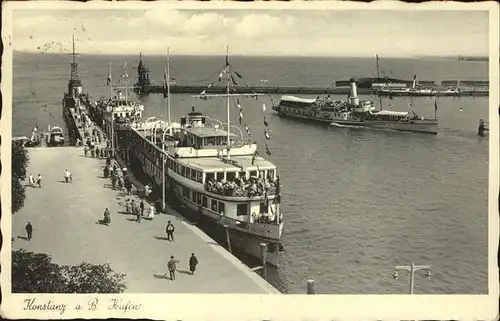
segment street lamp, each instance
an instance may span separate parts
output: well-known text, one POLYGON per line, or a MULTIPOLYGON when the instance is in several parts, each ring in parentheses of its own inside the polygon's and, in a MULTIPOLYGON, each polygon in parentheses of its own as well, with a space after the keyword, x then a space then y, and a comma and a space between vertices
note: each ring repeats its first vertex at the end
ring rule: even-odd
POLYGON ((431 278, 431 270, 430 272, 431 267, 426 265, 424 265, 420 266, 416 265, 412 262, 411 266, 395 266, 395 270, 393 276, 394 279, 399 279, 399 275, 397 271, 400 270, 404 270, 409 271, 411 275, 410 280, 410 285, 409 294, 413 294, 414 284, 414 280, 415 272, 421 270, 427 270, 425 277, 429 279, 431 278))
POLYGON ((147 123, 152 120, 156 120, 156 117, 152 116, 154 117, 150 117, 145 120, 144 125, 144 129, 147 130, 147 123))
POLYGON ((167 124, 167 122, 160 120, 156 121, 153 125, 153 129, 151 130, 153 130, 152 141, 155 145, 156 143, 156 133, 157 127, 159 124, 163 126, 163 125, 167 124))
POLYGON ((168 134, 170 129, 171 129, 171 125, 169 124, 167 128, 164 131, 162 137, 162 209, 164 213, 165 211, 166 204, 165 195, 165 135, 168 134))

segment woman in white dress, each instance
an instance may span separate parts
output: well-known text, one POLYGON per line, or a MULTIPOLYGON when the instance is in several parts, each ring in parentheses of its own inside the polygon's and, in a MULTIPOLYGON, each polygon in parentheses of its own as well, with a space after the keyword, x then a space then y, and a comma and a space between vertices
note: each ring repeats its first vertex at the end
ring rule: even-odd
POLYGON ((149 208, 148 215, 148 219, 153 220, 155 213, 155 209, 153 205, 152 204, 149 208))

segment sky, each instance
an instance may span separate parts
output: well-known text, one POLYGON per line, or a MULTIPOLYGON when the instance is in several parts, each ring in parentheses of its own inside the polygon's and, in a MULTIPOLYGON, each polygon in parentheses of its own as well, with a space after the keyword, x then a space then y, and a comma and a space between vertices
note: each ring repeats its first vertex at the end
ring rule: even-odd
POLYGON ((474 56, 488 56, 488 11, 384 10, 308 10, 224 9, 197 10, 189 9, 165 10, 157 8, 150 10, 137 9, 117 10, 14 10, 13 49, 20 51, 30 51, 67 52, 71 50, 71 36, 75 33, 77 51, 81 53, 133 54, 142 52, 148 55, 165 53, 167 46, 172 54, 224 54, 228 45, 232 55, 323 56, 341 56, 372 57, 376 54, 386 57, 437 56, 469 55, 474 56))

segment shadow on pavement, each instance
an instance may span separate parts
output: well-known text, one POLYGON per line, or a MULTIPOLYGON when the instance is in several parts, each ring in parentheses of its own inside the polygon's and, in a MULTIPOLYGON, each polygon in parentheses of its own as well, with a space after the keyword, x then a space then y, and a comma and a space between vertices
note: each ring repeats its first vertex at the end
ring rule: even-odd
POLYGON ((182 270, 178 269, 177 271, 178 273, 192 275, 190 271, 182 270))
POLYGON ((23 236, 17 236, 17 238, 22 239, 28 241, 28 238, 23 236))
POLYGON ((95 224, 109 226, 103 221, 105 220, 99 220, 95 222, 95 224))
POLYGON ((167 276, 163 274, 164 275, 154 274, 153 275, 154 277, 158 279, 172 280, 169 278, 171 277, 167 277, 167 276))
POLYGON ((155 236, 154 238, 158 240, 168 241, 167 240, 167 239, 168 238, 164 237, 155 236))

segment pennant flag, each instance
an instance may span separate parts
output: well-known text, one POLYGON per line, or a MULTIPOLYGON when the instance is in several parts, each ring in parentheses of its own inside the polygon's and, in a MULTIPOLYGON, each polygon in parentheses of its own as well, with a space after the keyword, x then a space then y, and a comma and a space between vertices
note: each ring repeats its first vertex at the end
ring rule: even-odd
POLYGON ((266 112, 266 106, 267 105, 263 104, 263 112, 266 112))
POLYGON ((226 54, 226 69, 229 65, 228 54, 226 54))
POLYGON ((222 78, 223 74, 223 73, 222 71, 219 75, 218 81, 220 82, 222 78))
POLYGON ((213 85, 213 83, 210 83, 208 86, 208 88, 211 88, 213 85))
POLYGON ((244 126, 248 135, 250 136, 251 135, 248 127, 245 123, 244 126))
POLYGON ((238 85, 238 84, 235 80, 233 76, 234 75, 231 75, 231 79, 234 85, 238 85))
POLYGON ((241 111, 240 113, 239 116, 239 124, 241 127, 243 119, 243 115, 241 111))
POLYGON ((411 108, 412 108, 412 104, 410 103, 408 103, 408 107, 411 108))
POLYGON ((237 106, 240 110, 240 112, 242 108, 240 104, 239 99, 237 99, 237 106))
POLYGON ((264 124, 267 128, 268 127, 268 123, 265 117, 264 118, 264 124))
POLYGON ((270 137, 266 129, 265 132, 265 138, 268 140, 270 140, 270 137))
POLYGON ((266 143, 265 147, 266 149, 266 154, 270 156, 271 154, 271 152, 268 147, 266 143))
POLYGON ((242 77, 239 73, 235 71, 234 73, 238 78, 242 79, 242 77))
POLYGON ((107 80, 107 86, 109 86, 112 80, 111 75, 112 74, 109 74, 107 80))

